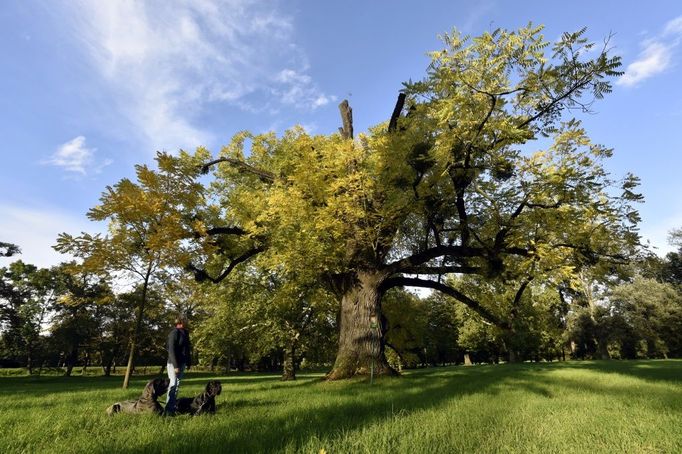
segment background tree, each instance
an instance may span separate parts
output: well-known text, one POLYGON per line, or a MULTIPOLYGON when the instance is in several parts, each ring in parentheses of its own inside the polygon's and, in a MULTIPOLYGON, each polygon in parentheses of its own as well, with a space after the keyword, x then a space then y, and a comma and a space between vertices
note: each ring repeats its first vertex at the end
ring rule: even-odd
POLYGON ((637 346, 637 356, 644 358, 667 358, 670 353, 678 357, 682 351, 682 300, 679 293, 669 284, 637 276, 632 282, 622 284, 613 289, 609 297, 613 313, 620 316, 631 329, 629 333, 634 339, 630 340, 637 346))
POLYGON ((177 158, 164 153, 157 153, 157 172, 144 165, 136 166, 137 183, 126 178, 107 188, 100 199, 100 205, 88 210, 88 218, 95 221, 109 221, 109 231, 107 235, 92 235, 84 233, 77 237, 64 233, 59 235, 55 249, 64 253, 69 253, 83 260, 84 271, 103 274, 119 274, 126 279, 134 279, 141 286, 134 329, 130 344, 127 369, 123 384, 126 389, 133 369, 146 308, 148 291, 153 282, 165 268, 181 266, 189 261, 190 252, 182 241, 193 236, 203 229, 201 222, 196 220, 197 209, 204 203, 204 187, 196 181, 199 164, 206 159, 206 153, 200 149, 193 156, 182 151, 177 158))
POLYGON ((436 289, 457 299, 492 324, 503 323, 477 300, 435 277, 460 273, 492 277, 525 269, 539 260, 563 264, 569 275, 576 260, 621 255, 638 239, 633 227, 638 218, 630 203, 639 200, 636 178, 629 176, 619 183, 609 178, 601 163, 612 151, 591 142, 577 120, 561 118, 572 109, 588 111, 592 101, 611 91, 609 77, 619 75, 620 58, 608 56, 608 47, 591 54, 593 46, 583 37, 584 31, 564 34, 549 53, 540 28, 529 26, 514 32, 498 30, 468 41, 456 32, 443 37, 445 48, 434 53, 425 80, 406 84, 389 121, 353 139, 351 112, 346 102, 341 105, 344 126, 339 134, 311 136, 300 128, 288 131, 281 139, 268 135, 238 134, 205 169, 218 163, 214 188, 223 208, 209 222, 215 225, 205 231, 220 251, 203 266, 191 266, 198 278, 221 281, 239 264, 254 258, 263 269, 279 268, 324 283, 341 303, 339 347, 330 380, 368 372, 369 364, 377 364, 379 373, 392 373, 384 357, 384 333, 380 321, 382 293, 391 288, 405 285, 436 289), (521 146, 544 135, 554 139, 549 149, 529 154, 520 153, 521 146), (541 236, 528 235, 540 226, 544 232, 541 236))
POLYGON ((238 278, 220 286, 214 293, 214 297, 206 300, 202 307, 208 314, 197 330, 197 349, 211 353, 212 357, 222 357, 229 362, 236 357, 254 362, 274 356, 281 360, 283 381, 295 379, 297 367, 314 342, 318 354, 323 349, 319 348, 330 341, 336 309, 336 303, 316 285, 304 286, 292 279, 284 282, 279 276, 249 267, 238 273, 238 278))
POLYGON ((50 312, 61 291, 59 276, 61 271, 57 268, 47 269, 40 269, 33 265, 27 264, 21 261, 15 261, 7 268, 0 268, 0 319, 2 330, 3 355, 21 363, 32 373, 40 355, 41 339, 41 332, 47 323, 50 312))
POLYGON ((22 253, 21 252, 20 247, 12 243, 0 242, 0 257, 10 257, 14 255, 22 253))
POLYGON ((60 266, 60 276, 62 292, 55 305, 51 326, 52 340, 62 353, 66 376, 71 376, 73 369, 78 361, 82 359, 83 368, 87 367, 97 354, 102 354, 97 347, 97 341, 103 331, 105 308, 113 303, 115 299, 107 281, 92 273, 80 272, 78 267, 73 263, 60 266))
POLYGON ((395 288, 387 292, 383 297, 382 302, 385 343, 388 348, 387 357, 389 364, 397 370, 407 367, 414 367, 428 363, 427 344, 427 332, 430 326, 429 307, 426 301, 403 289, 395 288))

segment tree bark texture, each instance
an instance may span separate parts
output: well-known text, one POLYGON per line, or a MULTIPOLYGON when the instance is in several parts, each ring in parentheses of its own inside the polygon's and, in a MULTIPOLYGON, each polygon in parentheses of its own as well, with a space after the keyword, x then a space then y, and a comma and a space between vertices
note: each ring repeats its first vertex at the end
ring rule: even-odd
POLYGON ((338 288, 342 288, 339 343, 335 364, 327 376, 328 381, 348 378, 358 375, 368 375, 373 372, 374 376, 383 375, 397 375, 396 371, 392 369, 386 360, 384 352, 384 333, 381 310, 381 295, 380 286, 383 280, 383 274, 369 271, 359 271, 353 276, 344 278, 345 282, 338 288))
POLYGON ((285 381, 295 380, 296 378, 295 372, 296 366, 295 358, 296 352, 296 343, 297 342, 293 341, 285 347, 284 352, 283 372, 282 376, 282 380, 285 381))
POLYGON ((353 139, 353 128, 352 111, 347 100, 343 100, 339 105, 339 108, 342 119, 343 126, 339 130, 341 134, 344 139, 353 139))

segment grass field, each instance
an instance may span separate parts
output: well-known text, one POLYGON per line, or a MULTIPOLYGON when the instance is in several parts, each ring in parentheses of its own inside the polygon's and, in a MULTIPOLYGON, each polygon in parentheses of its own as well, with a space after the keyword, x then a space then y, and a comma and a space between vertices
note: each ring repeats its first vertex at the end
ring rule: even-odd
MULTIPOLYGON (((587 453, 682 452, 682 361, 607 361, 436 368, 406 372, 402 378, 377 380, 371 387, 367 381, 329 383, 321 381, 321 374, 301 374, 296 382, 280 382, 278 375, 219 375, 224 391, 218 398, 218 412, 214 416, 162 418, 151 415, 105 415, 104 409, 115 401, 136 397, 149 377, 136 377, 127 391, 120 390, 121 377, 0 377, 0 452, 193 452, 247 452, 408 453, 492 452, 543 453, 560 452, 587 453)), ((211 374, 189 374, 181 385, 181 397, 200 392, 211 374)))

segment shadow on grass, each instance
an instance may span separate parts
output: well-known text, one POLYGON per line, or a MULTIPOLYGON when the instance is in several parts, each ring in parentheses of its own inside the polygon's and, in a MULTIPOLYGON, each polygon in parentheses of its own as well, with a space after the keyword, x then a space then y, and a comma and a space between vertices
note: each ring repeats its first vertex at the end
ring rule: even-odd
MULTIPOLYGON (((174 450, 181 452, 196 450, 203 452, 271 452, 286 449, 298 450, 312 438, 332 438, 346 432, 356 430, 380 421, 398 416, 403 417, 417 411, 437 407, 457 398, 491 389, 493 385, 506 378, 499 368, 487 367, 465 370, 452 368, 446 373, 433 377, 426 374, 409 374, 402 378, 382 378, 372 387, 365 380, 348 383, 321 383, 317 379, 311 382, 282 386, 281 393, 270 399, 252 401, 241 397, 219 403, 219 414, 209 419, 201 430, 202 438, 194 436, 191 428, 175 427, 187 431, 185 436, 178 437, 174 450), (296 405, 297 398, 304 399, 312 393, 325 397, 320 400, 302 400, 296 405), (225 426, 216 421, 228 419, 225 426), (297 387, 303 388, 306 392, 297 392, 297 387), (258 407, 265 407, 265 413, 258 407)), ((159 447, 151 442, 143 448, 137 446, 128 452, 143 450, 149 452, 156 451, 159 447)))
MULTIPOLYGON (((365 381, 354 381, 350 383, 320 383, 319 379, 295 385, 281 385, 276 389, 284 394, 269 399, 252 401, 247 398, 236 398, 219 404, 219 413, 216 417, 225 422, 212 421, 203 428, 204 437, 199 446, 191 428, 187 428, 187 434, 178 441, 177 452, 199 448, 203 452, 269 452, 287 449, 298 450, 312 439, 326 440, 397 417, 403 417, 422 410, 434 409, 470 395, 482 393, 494 397, 515 389, 532 393, 544 399, 552 399, 565 390, 579 390, 592 394, 610 396, 624 403, 631 402, 633 386, 614 385, 608 381, 592 381, 552 375, 543 373, 564 369, 577 369, 630 376, 646 380, 669 381, 682 369, 682 362, 617 363, 599 362, 595 363, 528 364, 495 366, 457 367, 413 371, 398 379, 382 379, 372 387, 365 381), (292 405, 292 401, 313 394, 323 395, 325 399, 292 405), (261 407, 271 407, 267 414, 262 413, 261 407), (305 393, 297 393, 296 386, 305 389, 305 393)), ((653 389, 648 396, 651 407, 680 412, 682 409, 666 403, 671 391, 664 389, 653 389)), ((152 451, 157 448, 150 444, 141 449, 152 451)))
MULTIPOLYGON (((515 390, 531 392, 543 399, 553 399, 566 390, 578 390, 591 394, 612 396, 624 403, 632 399, 633 386, 585 376, 577 378, 559 373, 563 370, 578 370, 627 376, 657 383, 679 383, 682 376, 682 361, 600 361, 593 362, 522 364, 424 369, 406 372, 403 378, 381 378, 372 387, 365 379, 339 383, 322 382, 320 374, 301 374, 296 382, 281 382, 278 375, 236 375, 218 376, 208 373, 187 374, 184 381, 185 396, 199 389, 206 380, 214 378, 221 380, 224 392, 218 399, 218 413, 212 417, 158 419, 160 434, 154 439, 129 440, 115 448, 121 452, 269 452, 287 449, 298 450, 312 439, 326 440, 399 417, 404 417, 419 411, 439 408, 473 394, 484 394, 492 398, 515 390), (172 447, 164 443, 164 437, 173 437, 172 447)), ((121 385, 121 377, 42 377, 33 384, 36 388, 36 397, 57 392, 95 391, 110 386, 112 392, 121 385)), ((672 391, 664 387, 647 388, 652 407, 675 412, 682 411, 676 403, 666 404, 672 391)), ((27 381, 27 377, 0 378, 0 394, 19 390, 27 381)), ((141 389, 152 376, 135 377, 130 389, 141 389)), ((103 425, 116 422, 100 415, 103 425)), ((133 429, 119 438, 135 435, 133 429)), ((512 414, 515 408, 507 408, 505 412, 512 414)))

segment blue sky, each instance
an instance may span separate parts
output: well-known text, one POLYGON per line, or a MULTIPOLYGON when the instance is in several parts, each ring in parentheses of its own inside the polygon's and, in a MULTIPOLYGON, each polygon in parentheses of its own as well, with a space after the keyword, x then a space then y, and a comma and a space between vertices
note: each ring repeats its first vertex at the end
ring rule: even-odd
POLYGON ((478 1, 372 1, 138 0, 3 0, 0 4, 0 136, 2 140, 0 175, 0 241, 15 242, 23 248, 23 260, 43 266, 57 263, 62 258, 50 248, 59 232, 102 229, 86 220, 85 212, 96 203, 104 187, 132 174, 134 163, 151 163, 156 150, 174 151, 204 145, 215 152, 238 130, 281 131, 297 123, 316 133, 330 133, 340 125, 337 104, 346 97, 352 105, 356 132, 389 118, 402 81, 421 78, 428 63, 426 52, 441 47, 436 35, 457 28, 473 36, 498 27, 514 29, 530 22, 546 25, 545 36, 554 41, 563 32, 588 27, 588 37, 599 42, 613 32, 612 45, 623 59, 625 75, 616 82, 614 93, 594 106, 595 115, 581 116, 593 140, 616 149, 608 168, 616 177, 630 171, 641 177, 646 202, 641 206, 643 236, 664 253, 670 249, 665 240, 668 230, 682 226, 682 156, 682 4, 678 1, 478 1))

